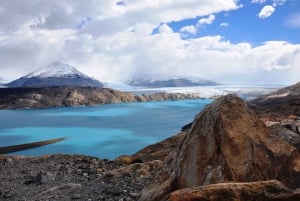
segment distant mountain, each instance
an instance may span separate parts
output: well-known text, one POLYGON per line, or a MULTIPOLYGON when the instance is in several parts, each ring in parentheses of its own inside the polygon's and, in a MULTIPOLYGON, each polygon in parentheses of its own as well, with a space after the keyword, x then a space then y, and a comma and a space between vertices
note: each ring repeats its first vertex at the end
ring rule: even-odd
POLYGON ((264 95, 261 96, 248 102, 251 108, 254 109, 257 114, 271 117, 282 118, 284 119, 290 115, 295 115, 300 118, 300 82, 299 82, 295 84, 278 90, 274 92, 264 95))
POLYGON ((18 79, 6 84, 6 86, 11 87, 41 87, 64 86, 87 86, 98 87, 102 88, 103 84, 97 80, 86 75, 77 70, 76 68, 64 63, 59 62, 55 62, 47 67, 30 73, 18 79))
POLYGON ((131 79, 129 79, 126 83, 131 86, 142 87, 152 88, 169 87, 179 87, 198 86, 208 86, 217 85, 219 84, 215 82, 207 79, 189 76, 160 76, 158 75, 154 76, 143 75, 139 76, 135 76, 131 79))

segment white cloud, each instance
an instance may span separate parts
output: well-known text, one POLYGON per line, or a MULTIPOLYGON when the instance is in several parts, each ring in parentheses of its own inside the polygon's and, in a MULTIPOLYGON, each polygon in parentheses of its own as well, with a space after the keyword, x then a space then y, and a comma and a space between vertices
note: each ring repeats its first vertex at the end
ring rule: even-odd
POLYGON ((208 25, 213 23, 215 19, 215 15, 212 14, 208 16, 203 18, 200 18, 195 26, 194 25, 186 26, 182 27, 179 31, 181 32, 183 37, 184 37, 188 36, 185 34, 189 33, 187 34, 196 34, 198 30, 199 29, 203 27, 203 25, 208 25))
POLYGON ((231 24, 224 22, 219 25, 222 27, 227 27, 231 24))
MULTIPOLYGON (((222 11, 226 12, 238 8, 237 1, 233 0, 190 0, 186 1, 178 0, 161 1, 157 0, 139 0, 125 1, 120 5, 115 4, 115 1, 90 0, 88 4, 83 1, 64 0, 43 1, 37 0, 17 1, 7 1, 0 2, 1 9, 0 14, 0 60, 1 77, 6 80, 14 79, 40 67, 45 66, 54 61, 60 60, 75 66, 80 70, 101 80, 125 80, 130 76, 136 73, 175 74, 191 74, 197 76, 206 77, 221 82, 257 81, 259 75, 270 75, 269 82, 287 81, 291 82, 297 79, 296 75, 300 74, 298 66, 300 62, 300 46, 283 42, 269 42, 253 48, 249 43, 232 43, 219 36, 210 36, 184 40, 179 33, 174 32, 167 24, 169 22, 198 17, 203 17, 199 21, 200 25, 213 23, 215 18, 214 14, 222 11), (158 32, 152 35, 151 32, 159 26, 158 32), (83 21, 85 26, 79 26, 83 21)), ((196 26, 182 27, 181 31, 193 33, 197 31, 196 26)), ((265 77, 261 77, 261 81, 265 81, 265 77)))
POLYGON ((158 32, 161 33, 172 33, 173 31, 171 27, 166 24, 163 24, 159 26, 158 32))
MULTIPOLYGON (((272 5, 275 7, 278 5, 282 5, 288 0, 269 0, 272 1, 272 5)), ((251 3, 256 3, 263 4, 267 2, 267 0, 251 0, 251 3)))
POLYGON ((266 0, 253 0, 250 2, 255 3, 261 3, 261 4, 266 2, 266 0))
POLYGON ((208 24, 212 24, 213 23, 215 19, 215 15, 212 14, 210 15, 206 18, 203 18, 199 19, 198 24, 197 25, 201 27, 203 25, 208 24))
POLYGON ((273 6, 267 5, 265 6, 261 9, 261 10, 258 15, 259 17, 264 19, 269 17, 274 13, 275 9, 273 6))
POLYGON ((287 0, 273 0, 273 6, 275 7, 279 5, 283 5, 287 0))
POLYGON ((197 32, 197 30, 195 26, 191 25, 189 26, 185 26, 180 29, 180 32, 194 34, 198 33, 197 32))

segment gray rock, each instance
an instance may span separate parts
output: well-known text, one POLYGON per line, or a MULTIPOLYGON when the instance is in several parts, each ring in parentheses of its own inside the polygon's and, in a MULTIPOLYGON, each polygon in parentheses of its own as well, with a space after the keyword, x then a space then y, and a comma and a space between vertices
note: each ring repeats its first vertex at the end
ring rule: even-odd
POLYGON ((121 195, 123 191, 123 190, 118 187, 114 186, 109 186, 103 189, 103 193, 110 195, 121 195))

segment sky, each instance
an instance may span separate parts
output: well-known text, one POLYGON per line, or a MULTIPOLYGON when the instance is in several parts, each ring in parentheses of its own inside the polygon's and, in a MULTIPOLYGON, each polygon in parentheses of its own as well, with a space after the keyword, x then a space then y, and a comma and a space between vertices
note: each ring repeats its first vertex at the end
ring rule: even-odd
POLYGON ((75 67, 79 70, 102 81, 125 81, 133 76, 157 75, 186 76, 195 76, 210 79, 221 83, 242 84, 292 84, 300 81, 300 0, 162 0, 47 0, 0 0, 0 81, 11 81, 30 72, 47 66, 54 62, 59 61, 67 63, 75 67))

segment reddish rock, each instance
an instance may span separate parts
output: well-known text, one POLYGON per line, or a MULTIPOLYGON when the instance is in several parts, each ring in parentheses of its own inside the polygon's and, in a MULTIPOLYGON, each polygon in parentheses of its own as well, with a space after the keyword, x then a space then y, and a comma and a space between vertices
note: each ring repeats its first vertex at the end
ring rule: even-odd
POLYGON ((267 201, 271 200, 282 201, 300 201, 300 191, 292 191, 284 186, 282 183, 276 180, 270 180, 268 181, 264 181, 244 183, 222 183, 184 189, 173 192, 168 196, 167 201, 221 201, 219 200, 226 201, 267 201))
POLYGON ((252 109, 254 109, 257 114, 261 117, 268 117, 271 121, 271 119, 276 120, 280 120, 285 119, 289 117, 299 117, 300 115, 300 82, 299 82, 295 84, 278 90, 269 94, 267 94, 253 100, 250 100, 248 103, 252 109))
POLYGON ((161 200, 170 193, 175 190, 189 187, 193 187, 226 182, 249 182, 274 179, 278 179, 289 187, 294 188, 300 187, 300 156, 296 148, 290 145, 280 137, 271 134, 265 125, 256 115, 251 109, 249 109, 243 100, 234 95, 228 95, 218 99, 213 103, 205 108, 195 119, 189 132, 183 141, 178 151, 169 156, 165 162, 163 169, 148 186, 143 189, 140 200, 161 200))
POLYGON ((162 141, 148 146, 142 149, 131 156, 126 155, 122 155, 115 159, 116 160, 127 164, 136 163, 146 162, 155 160, 159 160, 163 161, 169 154, 177 149, 186 135, 187 134, 187 130, 185 130, 173 136, 162 141))

